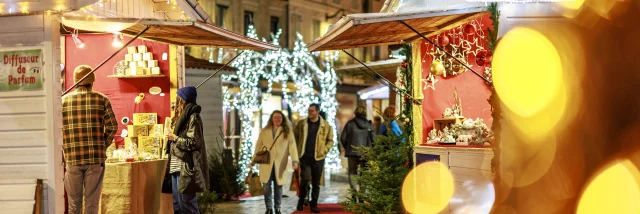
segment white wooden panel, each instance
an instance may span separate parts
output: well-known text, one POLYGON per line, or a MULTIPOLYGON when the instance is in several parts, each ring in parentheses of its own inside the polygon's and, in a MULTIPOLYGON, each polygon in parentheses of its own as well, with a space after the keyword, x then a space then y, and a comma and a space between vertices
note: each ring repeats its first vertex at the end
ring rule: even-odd
POLYGON ((38 45, 44 41, 44 36, 43 32, 39 31, 37 32, 32 32, 10 33, 4 33, 0 34, 0 45, 7 46, 11 47, 12 46, 16 46, 14 45, 21 44, 27 46, 34 45, 38 45))
POLYGON ((7 179, 26 178, 30 178, 47 179, 47 164, 33 164, 31 165, 0 165, 0 179, 7 179))
POLYGON ((38 115, 15 115, 17 116, 0 115, 0 121, 2 121, 0 124, 0 131, 6 131, 29 130, 42 130, 46 129, 46 114, 40 114, 38 115))
MULTIPOLYGON (((45 91, 43 90, 39 90, 37 91, 18 91, 4 92, 0 92, 0 98, 21 97, 32 96, 43 96, 45 95, 45 91)), ((1 38, 1 34, 0 36, 1 38)))
POLYGON ((451 166, 450 169, 451 174, 453 175, 454 181, 459 182, 485 183, 486 182, 491 181, 493 175, 491 171, 489 170, 473 169, 467 168, 463 168, 451 166))
POLYGON ((7 213, 16 214, 20 213, 29 214, 33 213, 34 206, 35 202, 35 200, 30 200, 32 201, 0 201, 0 210, 2 210, 2 213, 7 213))
MULTIPOLYGON (((424 154, 439 155, 440 157, 440 162, 446 166, 449 166, 449 158, 450 160, 449 154, 447 148, 443 147, 429 146, 417 146, 415 147, 414 148, 414 160, 417 160, 416 157, 418 156, 415 154, 424 154)), ((414 161, 414 168, 417 163, 414 161)))
POLYGON ((17 164, 21 163, 40 164, 46 164, 46 158, 47 156, 46 151, 46 147, 39 148, 18 148, 0 149, 0 164, 17 164))
POLYGON ((0 114, 6 114, 29 113, 45 113, 45 97, 28 97, 24 98, 20 98, 0 99, 0 114))
POLYGON ((35 195, 36 183, 32 183, 24 184, 26 183, 12 184, 0 184, 0 201, 5 201, 10 200, 14 201, 23 200, 33 200, 35 195))
POLYGON ((0 142, 0 148, 7 147, 23 147, 46 146, 46 131, 30 131, 24 132, 18 131, 16 132, 0 132, 0 139, 2 139, 0 142))
POLYGON ((449 157, 449 165, 453 167, 461 167, 477 169, 491 170, 491 161, 493 157, 492 150, 490 149, 485 149, 463 148, 450 148, 449 151, 450 152, 449 157))
POLYGON ((43 15, 34 15, 30 16, 17 16, 3 17, 0 19, 3 23, 2 28, 0 28, 0 34, 9 33, 32 32, 36 31, 37 32, 43 32, 44 23, 43 22, 43 15))

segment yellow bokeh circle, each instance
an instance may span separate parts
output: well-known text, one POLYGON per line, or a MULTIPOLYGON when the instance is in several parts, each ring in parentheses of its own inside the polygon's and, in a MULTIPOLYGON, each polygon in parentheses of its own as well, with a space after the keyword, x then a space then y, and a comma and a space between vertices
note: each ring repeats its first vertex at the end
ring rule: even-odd
POLYGON ((493 59, 492 65, 493 79, 496 90, 501 99, 510 110, 521 116, 526 117, 532 116, 548 105, 558 93, 558 89, 562 86, 562 65, 560 57, 555 47, 544 35, 537 31, 529 28, 521 27, 516 27, 507 32, 498 44, 493 59))
POLYGON ((625 160, 614 163, 601 172, 591 181, 583 192, 578 205, 577 214, 584 214, 617 213, 640 213, 640 173, 631 161, 625 160))
POLYGON ((448 204, 453 195, 454 189, 454 184, 453 177, 448 168, 448 167, 440 162, 427 162, 419 165, 409 172, 403 183, 401 192, 403 205, 408 212, 416 214, 430 214, 437 213, 444 209, 448 204))

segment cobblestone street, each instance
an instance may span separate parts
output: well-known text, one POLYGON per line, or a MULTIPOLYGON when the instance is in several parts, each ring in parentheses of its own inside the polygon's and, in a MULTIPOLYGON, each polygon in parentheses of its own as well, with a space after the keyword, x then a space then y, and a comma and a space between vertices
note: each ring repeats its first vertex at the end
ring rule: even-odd
MULTIPOLYGON (((245 198, 238 201, 234 201, 219 203, 216 206, 216 213, 237 214, 251 214, 264 213, 266 209, 263 196, 255 196, 257 197, 245 198)), ((320 191, 319 204, 333 204, 345 201, 348 195, 349 187, 350 189, 348 182, 344 181, 335 181, 330 179, 331 173, 330 171, 325 171, 325 186, 321 186, 320 191)), ((286 174, 285 179, 287 183, 283 188, 283 194, 281 212, 289 214, 295 211, 298 198, 295 191, 289 191, 290 185, 288 184, 294 171, 290 170, 286 174)), ((346 175, 346 172, 343 170, 338 173, 346 175)))

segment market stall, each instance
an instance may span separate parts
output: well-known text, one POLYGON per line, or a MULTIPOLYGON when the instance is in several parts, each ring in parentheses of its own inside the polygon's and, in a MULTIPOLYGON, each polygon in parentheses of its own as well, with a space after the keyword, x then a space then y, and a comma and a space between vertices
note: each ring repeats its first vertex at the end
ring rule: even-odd
MULTIPOLYGON (((107 151, 108 158, 105 171, 101 201, 101 213, 154 213, 171 212, 171 196, 160 192, 166 165, 165 142, 164 135, 170 131, 172 107, 175 101, 175 91, 184 85, 184 45, 201 45, 247 49, 277 49, 276 46, 248 38, 200 21, 176 21, 124 18, 85 19, 75 16, 64 16, 62 34, 67 34, 64 39, 65 85, 67 90, 73 87, 73 70, 77 65, 86 64, 93 66, 96 79, 93 88, 109 97, 115 114, 120 124, 114 143, 107 151), (116 34, 105 34, 103 29, 112 29, 119 28, 116 34)), ((207 145, 213 147, 215 142, 206 141, 207 145)), ((203 85, 208 78, 197 85, 203 85)))
MULTIPOLYGON (((486 200, 479 200, 471 194, 493 194, 491 183, 493 178, 492 167, 493 153, 491 145, 491 108, 487 100, 491 94, 488 84, 491 84, 490 76, 485 75, 485 63, 490 60, 490 53, 486 53, 485 39, 487 29, 491 24, 487 8, 473 5, 447 7, 438 9, 424 5, 403 5, 397 1, 387 1, 392 3, 381 13, 353 14, 345 17, 333 25, 325 35, 314 40, 309 46, 310 51, 373 46, 411 42, 410 59, 401 65, 403 72, 397 79, 406 80, 405 84, 396 84, 384 78, 371 68, 361 64, 384 81, 380 81, 402 96, 405 104, 403 114, 412 115, 409 121, 411 129, 406 131, 411 132, 414 145, 414 167, 426 162, 437 161, 448 169, 440 174, 424 174, 412 178, 417 185, 412 189, 416 203, 430 204, 442 213, 459 212, 472 207, 479 212, 491 208, 491 204, 485 204, 486 200), (423 200, 432 194, 443 195, 444 203, 423 200), (448 176, 452 177, 451 187, 447 187, 447 182, 426 182, 434 179, 439 180, 448 176), (454 191, 448 198, 441 190, 450 189, 454 191)), ((416 207, 404 207, 409 211, 416 207)))

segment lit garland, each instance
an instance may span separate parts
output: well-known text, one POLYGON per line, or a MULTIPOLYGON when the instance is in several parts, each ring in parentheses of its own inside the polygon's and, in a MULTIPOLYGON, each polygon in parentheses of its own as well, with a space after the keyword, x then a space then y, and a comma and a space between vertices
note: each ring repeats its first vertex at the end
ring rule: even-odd
MULTIPOLYGON (((301 35, 297 33, 297 39, 292 52, 282 49, 275 51, 268 51, 264 54, 253 51, 249 51, 236 59, 231 65, 239 69, 236 75, 223 75, 223 80, 227 81, 237 79, 240 85, 240 92, 234 95, 230 94, 227 87, 223 87, 223 106, 227 111, 237 109, 241 112, 243 142, 241 148, 241 156, 239 162, 243 170, 240 178, 245 177, 250 163, 250 159, 255 146, 252 139, 252 125, 253 113, 261 108, 258 99, 260 92, 258 82, 261 77, 268 81, 267 95, 262 100, 266 100, 272 91, 273 83, 281 83, 282 87, 283 100, 291 105, 293 112, 297 112, 302 117, 307 117, 307 109, 310 104, 320 102, 321 109, 327 113, 327 121, 334 130, 333 140, 337 143, 337 133, 335 118, 338 105, 335 98, 337 81, 337 76, 330 64, 338 58, 338 52, 326 54, 324 65, 326 71, 321 70, 316 63, 312 55, 308 51, 301 35), (291 98, 287 93, 287 80, 292 80, 297 90, 291 98), (316 95, 313 86, 314 74, 318 79, 321 88, 320 97, 316 95)), ((328 155, 327 164, 329 168, 340 168, 339 150, 336 143, 328 155)), ((248 36, 257 40, 254 26, 249 26, 248 36)), ((272 44, 279 45, 279 38, 282 32, 280 31, 272 37, 272 44)))

